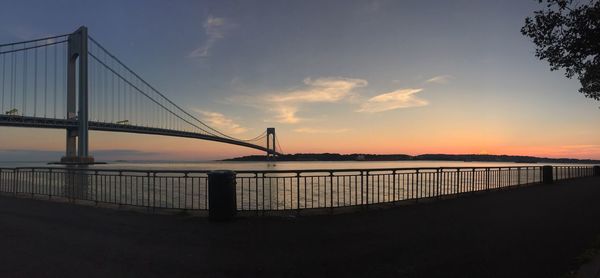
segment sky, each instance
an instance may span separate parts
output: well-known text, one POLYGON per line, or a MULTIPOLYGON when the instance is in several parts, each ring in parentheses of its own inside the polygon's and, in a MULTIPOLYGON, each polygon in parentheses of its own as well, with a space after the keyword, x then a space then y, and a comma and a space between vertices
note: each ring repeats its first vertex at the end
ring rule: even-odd
MULTIPOLYGON (((550 72, 547 62, 536 59, 534 43, 519 33, 525 18, 541 7, 535 0, 388 1, 384 0, 340 1, 55 1, 5 0, 0 15, 0 44, 71 32, 83 25, 87 26, 91 35, 130 67, 173 100, 212 126, 236 137, 251 138, 274 126, 285 153, 325 152, 399 154, 448 153, 453 154, 499 154, 600 159, 600 103, 578 93, 579 82, 565 78, 562 71, 550 72)), ((90 153, 103 159, 206 160, 261 153, 255 150, 214 142, 160 136, 91 132, 90 153)), ((26 160, 47 159, 64 151, 65 131, 0 127, 0 160, 26 160)))

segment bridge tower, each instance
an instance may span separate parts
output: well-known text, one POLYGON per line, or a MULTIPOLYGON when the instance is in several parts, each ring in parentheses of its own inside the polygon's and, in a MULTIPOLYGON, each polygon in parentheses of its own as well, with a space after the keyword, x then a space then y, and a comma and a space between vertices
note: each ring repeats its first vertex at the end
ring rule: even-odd
POLYGON ((68 128, 66 132, 66 155, 61 159, 61 163, 72 164, 87 164, 95 162, 93 157, 89 156, 88 150, 89 148, 88 144, 89 140, 88 135, 88 32, 87 27, 83 26, 68 36, 67 78, 67 120, 77 121, 78 124, 76 128, 68 128))
POLYGON ((276 137, 275 128, 267 128, 267 137, 266 135, 267 143, 267 160, 274 160, 274 159, 276 155, 276 137))

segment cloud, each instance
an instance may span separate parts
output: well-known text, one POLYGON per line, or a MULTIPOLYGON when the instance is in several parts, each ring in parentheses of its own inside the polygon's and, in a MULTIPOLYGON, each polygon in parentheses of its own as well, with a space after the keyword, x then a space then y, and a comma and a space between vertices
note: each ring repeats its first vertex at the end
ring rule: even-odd
POLYGON ((292 124, 304 121, 296 115, 303 103, 334 103, 342 100, 351 98, 354 89, 367 86, 368 82, 366 80, 341 77, 324 77, 315 79, 307 78, 302 82, 306 85, 299 89, 295 89, 283 92, 269 94, 263 97, 264 106, 273 107, 268 110, 275 114, 272 121, 282 123, 292 124))
POLYGON ((357 112, 375 113, 387 111, 402 108, 415 107, 424 106, 429 104, 427 100, 421 99, 415 95, 424 89, 418 88, 409 88, 407 89, 401 89, 387 93, 381 94, 376 96, 369 99, 364 103, 361 106, 357 112))
POLYGON ((346 128, 338 129, 318 129, 307 127, 302 127, 304 128, 299 128, 292 130, 295 132, 299 133, 318 134, 333 134, 342 133, 350 131, 351 130, 346 128))
POLYGON ((219 130, 221 130, 231 134, 240 134, 245 132, 249 130, 241 126, 233 120, 220 113, 216 112, 208 111, 204 110, 194 109, 195 111, 203 116, 202 120, 206 122, 210 126, 219 130))
POLYGON ((368 84, 367 80, 338 77, 330 77, 326 78, 319 78, 315 80, 308 78, 304 79, 304 84, 308 87, 295 90, 288 92, 269 96, 268 100, 272 102, 336 102, 348 97, 353 89, 366 86, 368 84))
POLYGON ((427 80, 426 79, 426 83, 445 84, 449 82, 453 77, 452 75, 438 75, 440 76, 435 76, 427 80))
POLYGON ((194 58, 199 58, 206 57, 210 56, 210 52, 215 43, 220 40, 224 38, 227 30, 234 26, 231 22, 229 22, 224 18, 220 17, 216 17, 209 15, 203 26, 206 35, 206 39, 203 45, 193 50, 187 57, 194 58))
POLYGON ((274 122, 292 124, 297 123, 303 120, 304 119, 299 118, 296 114, 298 111, 298 107, 292 106, 285 106, 280 106, 274 107, 268 110, 272 112, 275 114, 275 117, 273 121, 274 122))

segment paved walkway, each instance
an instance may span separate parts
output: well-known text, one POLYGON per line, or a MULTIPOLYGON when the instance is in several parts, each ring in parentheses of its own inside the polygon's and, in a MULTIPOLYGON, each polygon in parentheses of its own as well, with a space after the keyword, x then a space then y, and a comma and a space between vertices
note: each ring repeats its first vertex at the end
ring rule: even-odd
POLYGON ((0 277, 169 277, 184 276, 207 277, 559 277, 575 267, 572 262, 600 233, 600 178, 587 178, 549 185, 542 185, 389 209, 340 215, 308 216, 293 218, 245 218, 229 223, 210 224, 205 218, 178 216, 153 215, 35 200, 0 197, 0 277))
POLYGON ((597 255, 587 263, 585 264, 577 271, 573 277, 576 278, 600 278, 600 254, 598 255, 597 255))

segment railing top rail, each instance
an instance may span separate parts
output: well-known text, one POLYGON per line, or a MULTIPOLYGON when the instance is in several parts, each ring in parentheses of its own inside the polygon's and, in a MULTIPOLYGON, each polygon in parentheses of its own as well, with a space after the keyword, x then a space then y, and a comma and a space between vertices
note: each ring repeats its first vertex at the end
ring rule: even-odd
MULTIPOLYGON (((236 173, 241 174, 281 174, 290 173, 294 174, 309 173, 333 173, 356 172, 363 172, 408 171, 417 171, 438 170, 442 171, 447 170, 474 170, 497 169, 525 169, 540 168, 543 166, 474 166, 472 167, 411 167, 389 168, 368 168, 358 169, 354 168, 346 169, 310 169, 288 170, 235 170, 236 173)), ((157 170, 127 169, 105 168, 104 169, 92 168, 77 168, 55 167, 16 167, 12 168, 8 167, 0 167, 3 170, 59 170, 97 172, 119 172, 142 173, 178 173, 182 174, 187 173, 208 173, 212 170, 167 170, 155 169, 157 170)), ((563 167, 594 167, 592 166, 560 166, 563 167)))
POLYGON ((208 173, 212 171, 208 170, 153 170, 131 169, 115 169, 109 168, 103 169, 99 169, 87 168, 89 169, 81 168, 54 167, 16 167, 14 168, 0 168, 0 169, 15 170, 53 170, 75 171, 98 172, 119 172, 142 173, 178 173, 182 174, 189 173, 208 173))
MULTIPOLYGON (((449 171, 456 170, 460 171, 467 170, 497 170, 520 169, 539 169, 543 167, 542 165, 518 166, 510 166, 488 166, 458 167, 411 167, 389 168, 365 168, 359 169, 355 168, 341 169, 310 169, 288 170, 233 170, 239 174, 291 174, 314 173, 344 173, 357 172, 364 173, 377 172, 422 171, 449 171)), ((0 167, 0 170, 26 170, 71 171, 104 172, 119 172, 161 174, 173 173, 174 174, 207 174, 213 170, 179 170, 157 169, 140 169, 94 168, 78 168, 56 167, 0 167)), ((566 166, 551 166, 555 168, 593 168, 595 165, 585 166, 580 165, 566 166)))
POLYGON ((395 171, 405 171, 438 170, 454 170, 477 169, 510 169, 522 168, 520 169, 529 168, 541 168, 541 166, 477 166, 473 167, 412 167, 390 168, 366 168, 358 169, 354 168, 346 169, 314 169, 292 170, 246 170, 234 171, 237 173, 316 173, 341 172, 372 172, 395 171))

